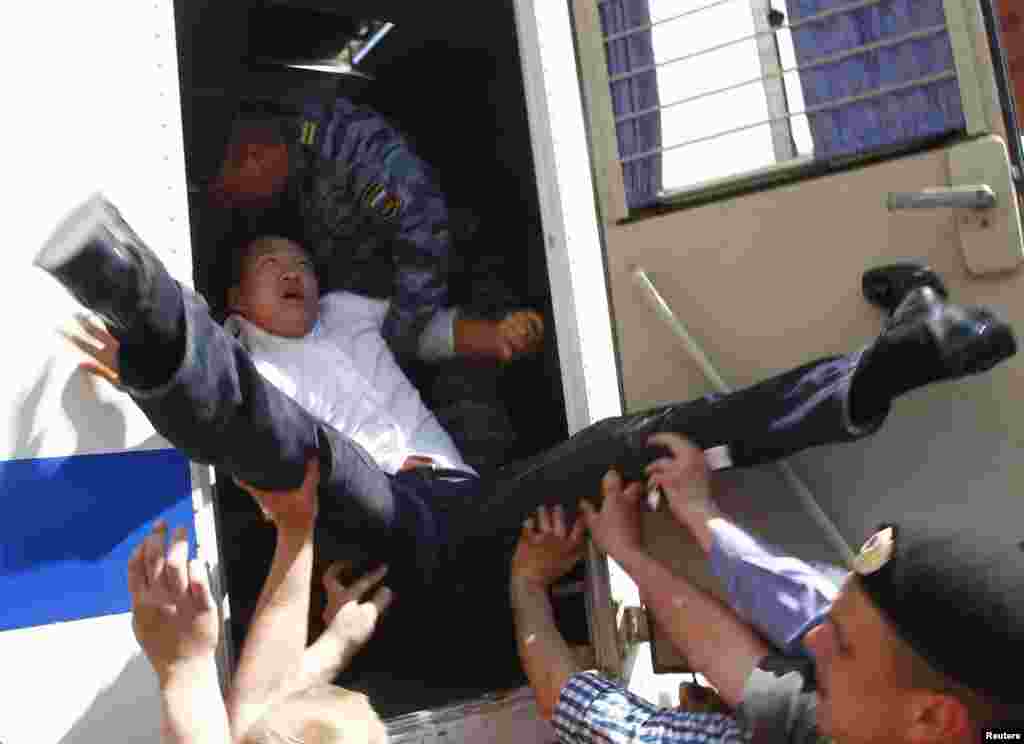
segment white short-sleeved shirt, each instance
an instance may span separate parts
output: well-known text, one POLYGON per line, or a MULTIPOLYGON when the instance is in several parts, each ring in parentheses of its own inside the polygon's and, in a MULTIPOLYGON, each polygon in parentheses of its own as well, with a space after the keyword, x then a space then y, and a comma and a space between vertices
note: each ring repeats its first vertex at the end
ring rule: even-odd
MULTIPOLYGON (((428 456, 441 467, 474 472, 463 460, 450 437, 424 403, 400 367, 380 334, 389 303, 346 292, 331 292, 320 299, 320 318, 312 331, 303 338, 284 338, 267 333, 239 315, 230 316, 224 325, 247 349, 261 375, 318 419, 330 425, 365 448, 384 471, 394 474, 410 455, 428 456)), ((452 317, 441 312, 433 325, 451 327, 452 317)))

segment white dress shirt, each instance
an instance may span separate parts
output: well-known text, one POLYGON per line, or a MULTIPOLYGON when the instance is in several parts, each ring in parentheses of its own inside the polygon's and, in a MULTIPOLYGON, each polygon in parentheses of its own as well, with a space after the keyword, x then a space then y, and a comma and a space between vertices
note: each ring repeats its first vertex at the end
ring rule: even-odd
MULTIPOLYGON (((320 317, 312 331, 303 338, 288 338, 271 335, 237 314, 229 317, 224 326, 246 347, 261 375, 318 419, 329 424, 365 448, 383 470, 395 474, 410 455, 430 457, 440 467, 475 472, 462 459, 451 438, 423 402, 419 394, 403 372, 380 334, 389 303, 346 292, 331 292, 320 299, 320 317)), ((454 310, 444 310, 436 314, 421 337, 420 357, 434 359, 452 355, 454 310)))

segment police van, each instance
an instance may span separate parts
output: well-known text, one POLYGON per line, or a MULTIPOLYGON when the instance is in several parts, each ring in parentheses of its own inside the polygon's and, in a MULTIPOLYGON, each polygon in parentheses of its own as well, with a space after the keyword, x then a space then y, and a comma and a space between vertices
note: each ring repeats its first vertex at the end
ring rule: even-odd
MULTIPOLYGON (((180 281, 209 292, 216 225, 206 198, 234 118, 248 106, 289 106, 341 96, 369 104, 396 122, 422 156, 438 168, 449 204, 468 226, 466 245, 495 260, 483 275, 508 277, 548 318, 547 350, 502 380, 526 456, 604 417, 744 386, 814 357, 848 352, 877 335, 880 317, 859 293, 863 270, 904 258, 925 261, 941 274, 957 303, 990 305, 1024 329, 1020 200, 1024 166, 1010 73, 1021 22, 1008 1, 970 0, 518 0, 434 4, 392 0, 256 0, 238 4, 195 0, 27 4, 5 26, 3 49, 8 107, 2 124, 9 232, 2 273, 7 361, 3 366, 0 484, 5 510, 0 526, 0 744, 156 741, 161 727, 156 681, 132 635, 126 559, 157 517, 189 527, 193 549, 208 568, 224 619, 218 666, 227 685, 269 555, 266 528, 229 480, 188 460, 158 435, 126 396, 80 369, 81 356, 61 335, 78 306, 30 261, 62 215, 93 191, 106 193, 180 281)), ((947 523, 981 518, 994 530, 1014 528, 1024 515, 1013 488, 1024 481, 1021 364, 1016 357, 985 376, 924 389, 898 401, 882 432, 858 443, 808 451, 781 465, 724 473, 723 507, 741 523, 803 557, 841 565, 879 521, 907 511, 947 523)), ((587 664, 623 678, 657 703, 675 706, 679 674, 692 671, 647 619, 627 578, 591 546, 585 568, 556 590, 560 623, 587 664)), ((375 700, 396 742, 549 742, 554 731, 539 718, 523 678, 511 677, 488 689, 398 689, 375 700)), ((718 591, 695 547, 663 511, 645 517, 645 539, 655 554, 711 591, 718 591)), ((487 628, 476 637, 450 639, 453 654, 488 648, 487 628)))

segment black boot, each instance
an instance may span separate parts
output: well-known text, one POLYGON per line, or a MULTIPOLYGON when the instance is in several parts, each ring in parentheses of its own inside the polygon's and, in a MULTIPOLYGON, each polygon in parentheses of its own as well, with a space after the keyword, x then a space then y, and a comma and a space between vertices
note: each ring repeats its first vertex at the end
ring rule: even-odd
POLYGON ((955 379, 987 371, 1016 352, 1016 341, 1011 326, 984 307, 965 307, 945 302, 936 290, 926 286, 911 290, 886 324, 876 342, 864 353, 853 376, 850 392, 850 412, 854 423, 871 420, 885 410, 891 400, 911 390, 936 382, 955 379))
POLYGON ((184 354, 184 311, 180 288, 159 260, 122 218, 114 206, 97 193, 69 214, 37 254, 34 263, 57 279, 79 302, 103 318, 109 330, 121 344, 122 380, 131 387, 153 387, 169 378, 184 354))
POLYGON ((868 302, 884 310, 888 315, 892 315, 911 291, 920 287, 930 287, 940 298, 945 299, 949 296, 941 277, 929 267, 921 263, 906 261, 873 268, 864 272, 862 276, 862 294, 868 302))

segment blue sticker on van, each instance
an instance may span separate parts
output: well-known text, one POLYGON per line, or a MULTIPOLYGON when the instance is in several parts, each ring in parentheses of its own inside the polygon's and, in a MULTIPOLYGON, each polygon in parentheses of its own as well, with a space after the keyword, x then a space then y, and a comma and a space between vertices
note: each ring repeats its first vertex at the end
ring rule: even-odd
POLYGON ((0 462, 0 491, 3 507, 0 534, 0 631, 128 612, 131 604, 126 581, 127 562, 133 549, 145 537, 155 519, 163 517, 172 528, 183 524, 189 528, 191 549, 194 554, 195 536, 191 497, 191 480, 188 460, 175 449, 19 460, 0 462))

